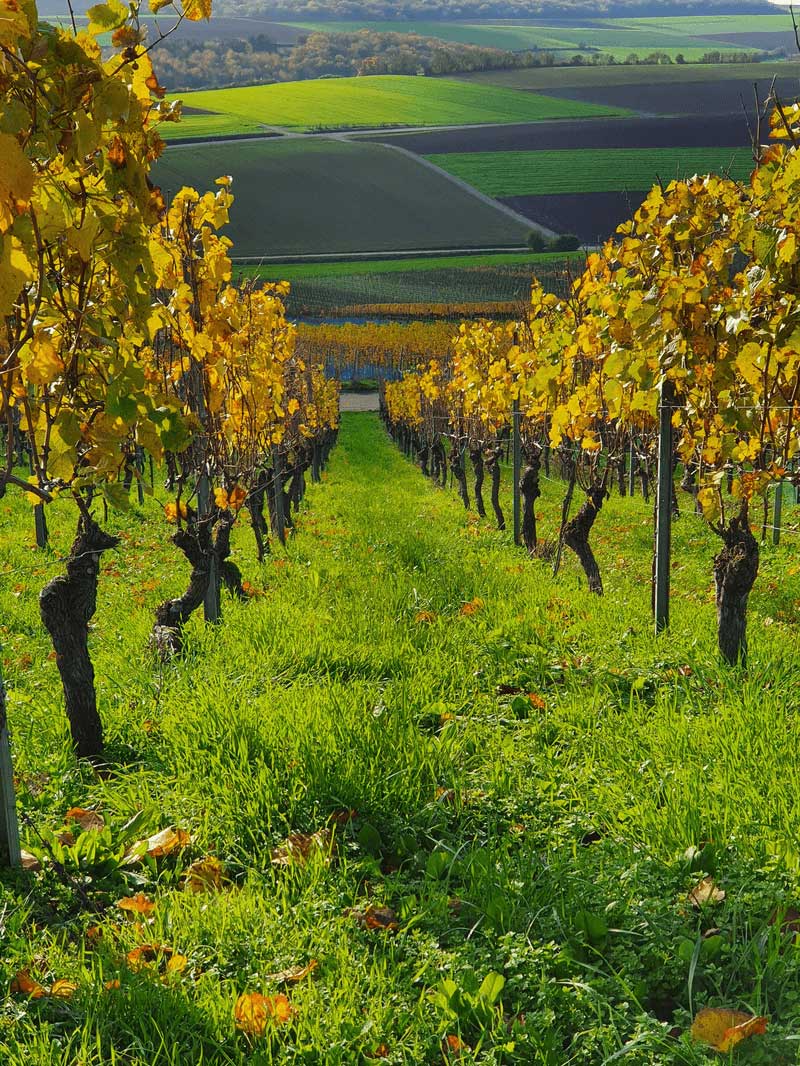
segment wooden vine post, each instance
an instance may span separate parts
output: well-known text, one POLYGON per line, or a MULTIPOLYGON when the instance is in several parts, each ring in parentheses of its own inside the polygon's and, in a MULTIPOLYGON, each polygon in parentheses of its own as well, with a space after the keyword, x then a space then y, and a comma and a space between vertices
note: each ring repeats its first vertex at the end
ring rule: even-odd
POLYGON ((513 401, 512 418, 513 452, 512 450, 513 468, 512 480, 513 484, 513 527, 514 543, 518 546, 521 542, 521 508, 520 493, 521 461, 520 412, 520 404, 518 398, 513 401))

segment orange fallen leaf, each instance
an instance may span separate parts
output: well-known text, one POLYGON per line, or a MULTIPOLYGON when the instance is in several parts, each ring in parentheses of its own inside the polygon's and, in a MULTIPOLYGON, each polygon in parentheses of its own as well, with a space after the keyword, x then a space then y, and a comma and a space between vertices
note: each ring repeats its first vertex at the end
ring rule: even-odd
POLYGON ((463 616, 471 616, 478 612, 484 605, 484 601, 477 597, 461 606, 460 613, 463 616))
POLYGON ((688 894, 688 900, 694 906, 699 908, 705 905, 721 902, 725 899, 725 891, 717 887, 712 877, 706 877, 699 882, 688 894))
POLYGON ((705 1043, 720 1052, 727 1052, 743 1040, 755 1035, 763 1034, 766 1030, 769 1020, 763 1016, 755 1016, 742 1012, 725 1008, 705 1008, 696 1015, 691 1028, 691 1034, 695 1040, 705 1043))
POLYGON ((299 966, 287 969, 276 973, 268 974, 265 978, 266 981, 279 984, 291 982, 294 983, 301 981, 310 974, 317 968, 318 964, 317 959, 312 959, 304 966, 299 966))
POLYGON ((546 702, 542 696, 534 692, 530 692, 528 695, 528 699, 532 706, 543 711, 546 707, 546 702))
POLYGON ((27 970, 23 969, 15 975, 10 984, 10 993, 25 995, 33 999, 41 998, 47 995, 46 989, 37 981, 30 976, 27 970))
POLYGON ((236 1028, 252 1036, 263 1036, 268 1024, 282 1025, 290 1021, 295 1011, 287 997, 282 994, 266 997, 258 993, 244 993, 238 997, 235 1005, 234 1016, 236 1028))
POLYGON ((375 930, 395 931, 400 927, 395 912, 387 906, 380 906, 370 905, 363 910, 352 908, 345 911, 346 915, 353 918, 360 925, 365 928, 375 930))
POLYGON ((104 984, 104 989, 108 991, 119 989, 121 987, 121 983, 119 978, 107 980, 104 984))
POLYGON ((193 892, 197 893, 208 891, 220 890, 226 881, 224 867, 220 860, 212 855, 191 864, 187 869, 184 878, 184 887, 193 892))
POLYGON ((443 1049, 446 1055, 451 1055, 460 1058, 461 1052, 469 1050, 469 1046, 455 1034, 448 1034, 443 1041, 443 1049))
POLYGON ((435 612, 429 611, 420 611, 415 616, 415 622, 421 624, 430 624, 434 622, 437 616, 435 612))
POLYGON ((390 1053, 390 1049, 386 1043, 381 1043, 371 1052, 365 1052, 365 1057, 372 1059, 376 1059, 387 1058, 390 1053))
POLYGON ((329 828, 319 830, 312 834, 296 833, 291 835, 280 845, 271 850, 271 862, 275 865, 289 866, 294 863, 305 864, 314 853, 329 859, 332 842, 332 833, 329 828))
POLYGON ((155 911, 156 904, 140 891, 136 896, 124 898, 119 900, 116 905, 120 909, 129 914, 148 915, 155 911))
POLYGON ((73 807, 68 810, 65 819, 65 823, 74 822, 78 824, 83 831, 98 830, 102 830, 105 826, 105 822, 102 816, 98 812, 78 807, 73 807))

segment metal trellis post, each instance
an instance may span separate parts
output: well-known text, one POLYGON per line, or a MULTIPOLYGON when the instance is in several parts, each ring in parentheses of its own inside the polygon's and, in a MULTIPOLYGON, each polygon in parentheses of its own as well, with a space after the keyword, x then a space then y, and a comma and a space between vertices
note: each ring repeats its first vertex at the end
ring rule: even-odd
POLYGON ((672 416, 674 404, 674 385, 666 379, 661 383, 659 413, 659 439, 657 485, 655 554, 654 580, 655 584, 654 607, 656 633, 668 627, 669 619, 670 565, 673 480, 672 416))
POLYGON ((775 491, 773 511, 772 544, 776 546, 780 544, 780 532, 782 513, 783 485, 783 481, 779 480, 775 486, 775 491))
POLYGON ((21 854, 11 755, 6 713, 6 699, 3 678, 0 669, 0 862, 16 868, 21 865, 21 854))
POLYGON ((519 400, 513 400, 512 419, 513 443, 513 525, 514 543, 518 545, 522 542, 520 533, 521 525, 520 491, 519 484, 521 473, 520 409, 519 400))

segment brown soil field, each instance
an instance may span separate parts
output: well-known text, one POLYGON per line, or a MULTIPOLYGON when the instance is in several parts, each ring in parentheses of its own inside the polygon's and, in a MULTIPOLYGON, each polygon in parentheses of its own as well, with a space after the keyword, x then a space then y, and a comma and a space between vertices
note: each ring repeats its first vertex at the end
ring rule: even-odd
POLYGON ((543 195, 501 198, 501 202, 506 204, 535 222, 561 233, 574 233, 585 245, 598 245, 612 234, 618 225, 630 218, 642 202, 646 193, 637 191, 543 195))
POLYGON ((741 113, 719 116, 710 121, 704 116, 689 116, 649 118, 591 119, 567 120, 496 126, 466 127, 405 134, 372 134, 363 139, 394 144, 421 155, 455 152, 485 152, 509 150, 542 150, 576 148, 742 147, 750 144, 746 121, 741 113))

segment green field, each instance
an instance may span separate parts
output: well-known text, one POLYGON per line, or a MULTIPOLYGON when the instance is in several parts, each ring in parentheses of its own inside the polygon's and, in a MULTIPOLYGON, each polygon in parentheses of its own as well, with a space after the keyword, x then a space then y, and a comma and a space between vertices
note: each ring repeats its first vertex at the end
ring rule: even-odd
POLYGON ((236 273, 246 277, 261 277, 265 279, 296 281, 300 280, 347 277, 393 273, 410 273, 431 272, 445 269, 458 270, 489 267, 524 266, 559 262, 564 259, 564 253, 502 253, 484 255, 408 257, 380 260, 353 260, 325 262, 276 264, 267 262, 259 265, 236 265, 236 273))
POLYGON ((712 172, 727 173, 738 179, 747 178, 753 166, 749 150, 676 148, 654 149, 635 149, 569 149, 550 151, 510 151, 429 155, 429 161, 491 196, 502 197, 564 193, 619 191, 648 189, 659 179, 666 183, 673 179, 712 172))
POLYGON ((227 233, 234 241, 234 256, 256 256, 410 250, 514 248, 524 244, 529 228, 464 190, 408 155, 381 145, 309 137, 168 148, 154 167, 154 178, 170 195, 184 185, 210 189, 218 175, 232 174, 235 200, 227 233))
POLYGON ((792 22, 788 7, 783 13, 766 14, 714 15, 630 18, 608 19, 603 22, 611 29, 629 30, 647 32, 651 30, 673 34, 684 34, 694 37, 716 36, 728 33, 736 34, 792 32, 792 22))
POLYGON ((353 33, 360 29, 369 29, 375 32, 411 32, 448 41, 515 51, 530 49, 546 51, 576 53, 605 52, 620 60, 633 52, 642 56, 658 51, 674 56, 681 52, 689 62, 712 50, 722 51, 739 50, 720 42, 705 42, 687 23, 702 21, 683 18, 680 26, 670 27, 670 19, 636 20, 592 20, 555 23, 543 19, 529 22, 513 21, 469 23, 405 20, 401 22, 360 20, 352 21, 326 21, 289 23, 295 27, 325 32, 353 33))
MULTIPOLYGON (((51 506, 52 551, 34 552, 30 506, 11 492, 0 503, 2 649, 24 846, 45 859, 44 873, 0 874, 3 915, 0 979, 5 990, 23 968, 44 985, 64 979, 78 986, 68 999, 7 994, 0 1040, 2 1066, 332 1066, 430 1064, 697 1066, 786 1066, 797 1061, 800 966, 794 912, 800 892, 798 682, 797 510, 785 509, 786 546, 762 545, 759 577, 750 599, 748 671, 722 668, 716 650, 711 565, 719 541, 688 512, 675 525, 672 628, 655 638, 649 604, 653 504, 615 497, 603 507, 591 534, 607 586, 603 599, 588 594, 570 552, 558 577, 430 483, 392 447, 374 415, 351 415, 321 486, 312 486, 290 543, 259 566, 246 524, 234 529, 234 557, 256 594, 247 604, 225 598, 221 625, 189 624, 187 655, 164 668, 145 652, 155 606, 188 582, 156 499, 106 522, 124 541, 103 563, 90 642, 111 767, 101 775, 77 765, 70 751, 56 665, 38 615, 39 589, 62 570, 75 513, 66 500, 51 506), (769 1029, 724 1057, 694 1042, 688 1032, 694 1013, 710 1005, 769 1015, 769 1029), (175 824, 192 837, 184 852, 137 866, 121 865, 125 824, 139 811, 138 837, 175 824), (286 994, 295 1013, 253 1041, 235 1030, 233 1012, 239 993, 286 994), (72 806, 96 809, 107 825, 90 846, 65 846, 57 873, 39 834, 55 841, 72 806), (287 867, 271 861, 287 835, 334 827, 331 846, 287 867), (229 882, 218 892, 186 892, 181 877, 190 862, 212 854, 222 862, 229 882), (184 970, 160 973, 157 960, 136 970, 125 955, 143 943, 162 945, 185 958, 184 970), (116 902, 142 891, 155 907, 142 924, 125 919, 116 902), (726 897, 694 908, 687 894, 708 876, 726 897), (397 929, 363 928, 367 907, 390 907, 397 929), (447 1035, 467 1044, 457 1060, 441 1056, 447 1035), (314 971, 294 984, 282 974, 313 961, 314 971)), ((543 480, 540 529, 551 535, 559 524, 563 484, 543 480)))
MULTIPOLYGON (((245 123, 256 123, 296 130, 397 126, 424 126, 522 122, 577 117, 598 117, 625 113, 623 109, 614 109, 571 101, 538 97, 503 88, 476 86, 457 80, 401 76, 379 76, 308 81, 185 93, 181 97, 187 106, 236 118, 245 123)), ((203 115, 187 118, 185 129, 193 131, 207 121, 203 115)))

